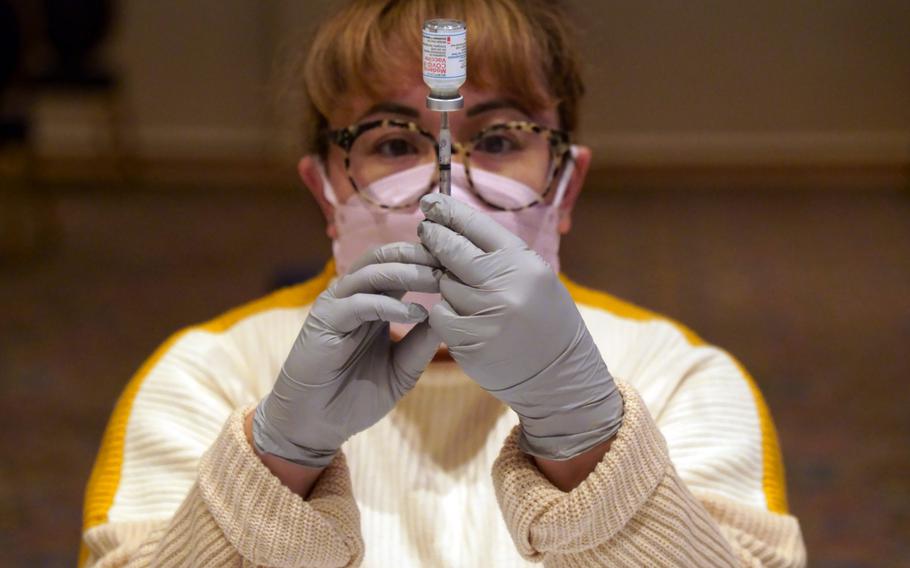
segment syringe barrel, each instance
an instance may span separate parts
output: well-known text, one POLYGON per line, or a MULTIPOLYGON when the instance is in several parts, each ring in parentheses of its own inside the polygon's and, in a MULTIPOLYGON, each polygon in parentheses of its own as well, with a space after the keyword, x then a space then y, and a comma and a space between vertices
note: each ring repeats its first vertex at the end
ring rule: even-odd
POLYGON ((439 184, 440 192, 446 195, 451 195, 451 153, 452 149, 451 136, 451 132, 449 127, 448 112, 441 112, 441 121, 438 144, 439 142, 439 184))

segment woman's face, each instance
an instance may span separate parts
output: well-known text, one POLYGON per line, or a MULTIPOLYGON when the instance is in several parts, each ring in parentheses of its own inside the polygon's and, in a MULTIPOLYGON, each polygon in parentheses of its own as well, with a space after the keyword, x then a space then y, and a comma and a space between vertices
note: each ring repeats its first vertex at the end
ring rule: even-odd
MULTIPOLYGON (((426 109, 427 86, 419 79, 404 83, 401 87, 389 92, 379 100, 358 96, 350 96, 329 119, 330 129, 336 129, 371 120, 389 118, 414 122, 435 135, 439 131, 440 113, 426 109)), ((491 90, 480 90, 467 85, 459 89, 465 100, 464 109, 450 114, 450 127, 454 140, 463 142, 486 125, 509 121, 530 121, 552 128, 559 128, 556 106, 531 114, 515 100, 502 93, 491 90)), ((334 239, 336 235, 333 223, 333 207, 324 197, 321 178, 315 157, 307 156, 302 159, 298 167, 301 177, 319 203, 326 217, 328 237, 334 239)), ((571 211, 580 190, 590 162, 590 151, 582 146, 576 159, 576 166, 561 208, 560 233, 567 233, 571 225, 571 211)), ((326 163, 327 175, 339 201, 344 203, 355 191, 345 173, 343 150, 332 143, 326 163)), ((455 154, 452 161, 458 161, 459 157, 455 154)))

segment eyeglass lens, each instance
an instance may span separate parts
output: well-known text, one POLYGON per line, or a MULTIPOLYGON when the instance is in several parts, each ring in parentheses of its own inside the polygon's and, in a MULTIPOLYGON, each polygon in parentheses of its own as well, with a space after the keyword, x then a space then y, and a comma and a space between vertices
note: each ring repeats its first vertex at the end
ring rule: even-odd
MULTIPOLYGON (((551 180, 553 164, 553 154, 546 134, 523 128, 505 127, 486 130, 484 134, 468 145, 467 171, 464 179, 482 199, 493 206, 510 209, 523 207, 536 203, 545 192, 551 180)), ((400 207, 415 203, 436 183, 436 155, 434 141, 418 132, 398 125, 385 125, 365 131, 353 142, 349 152, 349 172, 359 192, 372 202, 389 207, 400 207)), ((457 163, 465 158, 457 155, 453 157, 453 181, 457 184, 460 170, 457 163)))

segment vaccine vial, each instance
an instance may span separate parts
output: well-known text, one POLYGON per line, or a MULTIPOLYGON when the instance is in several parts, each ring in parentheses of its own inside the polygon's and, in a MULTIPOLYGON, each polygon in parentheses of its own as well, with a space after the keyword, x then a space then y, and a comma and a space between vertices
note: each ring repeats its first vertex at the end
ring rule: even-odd
POLYGON ((423 79, 430 90, 430 97, 434 99, 453 99, 460 98, 458 89, 466 81, 467 59, 466 28, 463 22, 451 19, 433 19, 425 22, 423 26, 423 79))

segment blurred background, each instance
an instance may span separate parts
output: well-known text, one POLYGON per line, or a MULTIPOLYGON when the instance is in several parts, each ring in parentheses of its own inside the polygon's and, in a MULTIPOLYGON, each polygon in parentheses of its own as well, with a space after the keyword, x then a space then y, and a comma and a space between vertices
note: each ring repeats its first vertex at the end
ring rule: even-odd
MULTIPOLYGON (((910 415, 907 410, 910 361, 910 3, 905 0, 610 2, 568 1, 577 26, 589 85, 578 140, 594 148, 594 167, 564 248, 564 268, 569 277, 680 320, 741 359, 765 392, 782 438, 792 510, 801 521, 813 566, 910 566, 910 415)), ((0 421, 0 548, 11 565, 72 565, 78 550, 82 493, 106 420, 121 389, 146 356, 170 333, 316 272, 331 254, 319 211, 295 178, 300 111, 294 96, 276 96, 284 66, 335 2, 231 0, 0 0, 0 421)))

